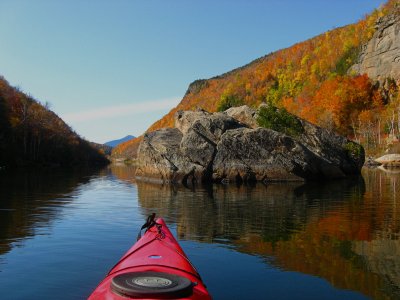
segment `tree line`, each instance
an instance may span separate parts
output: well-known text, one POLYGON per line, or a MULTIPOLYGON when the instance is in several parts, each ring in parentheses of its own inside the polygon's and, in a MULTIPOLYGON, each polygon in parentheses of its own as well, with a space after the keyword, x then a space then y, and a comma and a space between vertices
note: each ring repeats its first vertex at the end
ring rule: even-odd
POLYGON ((22 92, 17 88, 13 87, 2 77, 0 77, 0 167, 9 166, 43 165, 54 166, 62 166, 96 164, 104 164, 108 162, 105 156, 89 144, 89 142, 83 139, 76 133, 60 118, 53 112, 49 108, 49 104, 42 104, 32 97, 22 92))

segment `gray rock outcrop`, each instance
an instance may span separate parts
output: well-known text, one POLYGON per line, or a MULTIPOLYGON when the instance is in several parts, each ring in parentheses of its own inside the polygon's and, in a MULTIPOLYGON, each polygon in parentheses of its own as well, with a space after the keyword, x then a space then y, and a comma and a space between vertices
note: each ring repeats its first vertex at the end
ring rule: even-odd
POLYGON ((146 134, 138 150, 138 160, 137 177, 148 178, 162 182, 216 182, 233 181, 237 182, 258 181, 302 181, 310 179, 323 179, 340 178, 353 174, 359 173, 364 161, 364 152, 361 146, 339 135, 301 120, 304 130, 301 135, 294 137, 270 129, 258 127, 256 119, 259 112, 246 106, 233 108, 221 113, 209 113, 203 110, 195 111, 178 111, 175 116, 175 128, 163 129, 146 134))
POLYGON ((138 154, 138 161, 140 162, 137 168, 136 175, 139 178, 144 177, 144 178, 160 182, 181 182, 186 181, 188 177, 198 176, 204 173, 204 168, 199 164, 193 163, 186 157, 182 153, 180 147, 183 135, 177 128, 166 128, 145 134, 144 138, 139 147, 138 154))
POLYGON ((318 179, 319 177, 330 178, 336 178, 345 177, 345 173, 341 170, 339 166, 333 164, 328 160, 314 153, 302 144, 294 139, 278 132, 264 128, 251 129, 245 128, 227 131, 218 145, 218 149, 213 166, 213 179, 217 181, 225 178, 232 181, 295 181, 307 179, 318 179))
POLYGON ((251 128, 256 128, 260 127, 256 121, 258 116, 257 110, 254 109, 246 105, 242 105, 244 106, 236 107, 232 107, 226 110, 225 113, 229 116, 235 119, 241 123, 251 128))
POLYGON ((400 167, 400 154, 388 154, 375 159, 375 161, 384 166, 393 167, 400 167))
POLYGON ((371 40, 363 46, 358 63, 353 66, 350 71, 354 71, 360 74, 366 74, 371 78, 382 82, 387 78, 400 79, 400 13, 397 11, 379 19, 376 25, 376 31, 371 40))

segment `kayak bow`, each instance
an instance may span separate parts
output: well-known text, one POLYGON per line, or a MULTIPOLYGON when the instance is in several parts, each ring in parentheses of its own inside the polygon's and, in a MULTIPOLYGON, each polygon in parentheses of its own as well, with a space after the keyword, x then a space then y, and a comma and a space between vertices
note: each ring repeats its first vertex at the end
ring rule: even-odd
POLYGON ((160 218, 154 221, 154 214, 153 219, 149 218, 147 222, 143 227, 148 228, 145 233, 109 272, 105 278, 93 292, 88 299, 90 300, 105 299, 115 300, 124 299, 187 299, 206 300, 211 298, 197 271, 191 263, 166 225, 164 221, 160 218))

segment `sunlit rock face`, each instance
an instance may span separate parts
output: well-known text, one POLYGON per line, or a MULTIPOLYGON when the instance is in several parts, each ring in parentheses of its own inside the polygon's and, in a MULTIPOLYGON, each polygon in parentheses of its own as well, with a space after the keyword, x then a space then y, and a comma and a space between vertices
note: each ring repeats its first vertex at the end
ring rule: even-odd
POLYGON ((138 166, 136 176, 143 178, 148 178, 161 182, 177 182, 181 183, 230 181, 235 182, 266 181, 297 181, 342 178, 348 175, 359 173, 364 161, 364 151, 362 147, 341 136, 297 118, 302 130, 297 136, 291 136, 274 130, 257 126, 258 111, 246 106, 238 108, 230 109, 225 112, 211 113, 202 110, 194 111, 178 111, 175 116, 175 128, 167 128, 148 133, 144 137, 138 151, 138 166))
POLYGON ((350 69, 360 74, 366 74, 371 78, 376 80, 383 81, 387 78, 392 78, 400 81, 400 13, 397 11, 380 19, 379 20, 376 25, 376 31, 372 39, 365 45, 363 47, 358 64, 355 65, 350 69))
POLYGON ((203 171, 200 165, 189 161, 182 153, 180 149, 180 145, 183 135, 177 128, 167 128, 149 133, 145 135, 142 142, 139 147, 138 154, 138 158, 139 164, 136 171, 136 176, 140 178, 144 177, 148 179, 162 183, 165 182, 181 182, 186 179, 184 177, 196 170, 201 173, 203 171))
POLYGON ((226 110, 225 112, 227 115, 232 117, 237 120, 241 123, 251 128, 256 128, 260 127, 256 121, 258 116, 257 110, 254 109, 246 105, 242 105, 244 106, 236 107, 232 107, 226 110))

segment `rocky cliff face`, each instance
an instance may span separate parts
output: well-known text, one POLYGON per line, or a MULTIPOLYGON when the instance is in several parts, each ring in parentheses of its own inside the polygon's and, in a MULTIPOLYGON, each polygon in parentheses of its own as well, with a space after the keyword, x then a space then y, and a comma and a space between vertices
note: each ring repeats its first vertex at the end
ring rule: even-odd
POLYGON ((387 78, 392 78, 400 81, 400 16, 399 9, 396 11, 379 19, 376 25, 376 31, 372 39, 368 43, 363 46, 359 59, 359 62, 350 69, 360 74, 366 74, 371 78, 375 80, 383 81, 387 78))
POLYGON ((189 85, 188 90, 187 90, 185 95, 193 94, 197 94, 201 89, 208 86, 208 84, 207 80, 201 79, 197 80, 196 80, 189 85))
POLYGON ((210 182, 233 181, 237 182, 258 181, 301 181, 309 179, 322 179, 339 178, 359 173, 364 161, 364 152, 361 146, 350 141, 343 137, 304 121, 300 120, 304 130, 301 135, 294 137, 269 129, 258 127, 256 120, 257 111, 246 106, 233 108, 223 113, 209 113, 205 111, 178 111, 175 116, 175 128, 163 129, 146 134, 138 149, 138 160, 139 164, 136 175, 162 182, 210 182))

